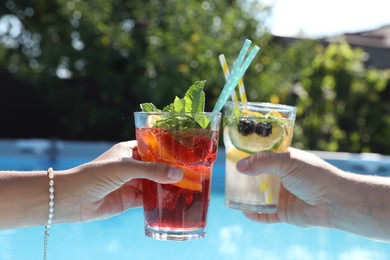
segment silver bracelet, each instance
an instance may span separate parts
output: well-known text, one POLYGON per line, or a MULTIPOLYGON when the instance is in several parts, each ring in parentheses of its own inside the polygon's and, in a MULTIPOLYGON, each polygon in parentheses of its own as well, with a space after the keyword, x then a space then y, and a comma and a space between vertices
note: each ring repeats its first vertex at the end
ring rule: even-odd
POLYGON ((47 174, 49 178, 49 213, 47 223, 45 226, 44 235, 44 252, 43 259, 46 260, 47 258, 47 244, 49 235, 49 231, 52 223, 53 222, 54 212, 54 175, 52 167, 47 170, 47 174))

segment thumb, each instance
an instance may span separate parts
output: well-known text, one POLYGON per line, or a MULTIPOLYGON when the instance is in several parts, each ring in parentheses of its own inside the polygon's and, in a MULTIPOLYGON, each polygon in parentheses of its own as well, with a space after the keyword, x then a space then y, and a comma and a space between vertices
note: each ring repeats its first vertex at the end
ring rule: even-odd
POLYGON ((128 158, 124 158, 123 160, 124 164, 121 166, 125 168, 118 172, 122 174, 121 178, 127 181, 138 178, 142 178, 151 180, 160 183, 174 183, 179 181, 183 178, 184 174, 180 168, 172 166, 168 164, 159 162, 149 162, 139 161, 128 158))
POLYGON ((262 173, 273 173, 278 175, 281 177, 284 175, 283 166, 289 160, 290 156, 289 152, 285 153, 259 152, 243 159, 237 162, 236 168, 240 172, 244 174, 251 175, 258 175, 262 173))

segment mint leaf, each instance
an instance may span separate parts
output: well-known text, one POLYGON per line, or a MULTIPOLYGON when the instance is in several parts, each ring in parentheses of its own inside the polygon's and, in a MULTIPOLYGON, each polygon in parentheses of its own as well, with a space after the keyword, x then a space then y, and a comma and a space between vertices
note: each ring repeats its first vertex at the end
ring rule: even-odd
POLYGON ((185 99, 181 99, 177 97, 176 97, 174 101, 173 106, 174 112, 179 113, 187 112, 186 109, 186 101, 185 99))
MULTIPOLYGON (((205 94, 203 90, 205 85, 205 81, 198 81, 193 83, 190 87, 186 92, 183 98, 175 97, 174 102, 164 107, 162 111, 165 112, 180 114, 181 113, 200 113, 204 112, 205 104, 205 94)), ((209 124, 209 121, 207 117, 198 115, 194 119, 188 116, 178 117, 174 116, 170 118, 170 117, 157 121, 155 125, 157 127, 162 127, 179 129, 196 128, 207 128, 209 124), (196 124, 194 127, 194 120, 195 119, 196 124)), ((145 103, 140 105, 143 112, 158 112, 162 110, 157 109, 153 104, 149 103, 145 103)))
POLYGON ((154 104, 150 103, 143 103, 139 105, 141 106, 140 107, 142 111, 143 112, 158 112, 162 111, 158 109, 154 104))
POLYGON ((190 87, 185 94, 184 98, 186 102, 186 105, 185 112, 190 112, 195 113, 204 111, 205 101, 205 94, 203 90, 205 83, 205 81, 197 81, 191 86, 190 87))
POLYGON ((186 92, 184 98, 180 99, 181 98, 176 97, 173 103, 163 108, 163 112, 168 112, 185 113, 183 112, 192 113, 204 112, 205 102, 205 94, 203 90, 206 81, 198 81, 193 84, 190 87, 186 92))
POLYGON ((164 107, 162 111, 165 112, 174 112, 174 103, 173 103, 171 104, 170 104, 164 107))
POLYGON ((207 117, 203 116, 199 116, 199 115, 195 117, 195 121, 203 128, 205 128, 203 129, 207 128, 210 122, 210 121, 207 117))
MULTIPOLYGON (((186 102, 186 107, 185 111, 187 112, 198 113, 204 112, 205 102, 205 94, 203 90, 204 89, 205 81, 197 81, 191 86, 190 87, 185 94, 184 100, 185 98, 186 102)), ((197 116, 196 115, 195 120, 202 128, 206 128, 209 124, 209 120, 205 117, 203 116, 197 116)))

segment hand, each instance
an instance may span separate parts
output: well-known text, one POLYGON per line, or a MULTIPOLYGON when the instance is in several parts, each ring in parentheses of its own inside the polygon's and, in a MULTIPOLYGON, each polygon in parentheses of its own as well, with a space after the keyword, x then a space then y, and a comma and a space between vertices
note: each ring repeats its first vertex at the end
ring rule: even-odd
POLYGON ((357 174, 343 171, 326 162, 313 154, 296 149, 291 148, 285 153, 258 153, 242 160, 237 163, 237 169, 244 174, 255 175, 265 172, 277 174, 281 178, 282 184, 279 196, 279 201, 276 213, 270 214, 245 212, 245 216, 253 220, 266 223, 286 222, 300 226, 310 227, 317 226, 338 229, 361 235, 365 237, 390 243, 390 226, 387 222, 390 218, 390 208, 388 200, 390 193, 390 178, 380 176, 357 174))
POLYGON ((178 168, 173 167, 163 163, 155 162, 144 162, 136 160, 138 156, 137 150, 136 141, 130 141, 117 144, 96 159, 90 162, 64 172, 58 175, 58 197, 64 205, 56 205, 56 210, 60 211, 59 216, 65 216, 57 222, 82 221, 87 221, 97 219, 103 219, 112 216, 130 208, 138 207, 142 205, 142 191, 140 179, 145 178, 161 183, 175 183, 183 178, 183 172, 178 168))
POLYGON ((333 174, 341 171, 313 154, 296 149, 291 148, 285 153, 258 153, 240 161, 237 164, 237 169, 242 173, 249 175, 257 175, 261 173, 276 173, 281 179, 282 183, 279 198, 277 212, 273 214, 255 213, 246 212, 245 215, 249 218, 256 221, 270 223, 285 222, 301 226, 329 226, 329 216, 328 197, 332 183, 337 176, 333 174))

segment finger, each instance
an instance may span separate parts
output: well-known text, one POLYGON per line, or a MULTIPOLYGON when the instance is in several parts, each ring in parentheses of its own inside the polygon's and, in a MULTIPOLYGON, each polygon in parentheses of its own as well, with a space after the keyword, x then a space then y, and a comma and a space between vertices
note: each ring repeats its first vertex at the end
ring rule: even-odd
POLYGON ((114 144, 111 148, 96 158, 94 161, 101 161, 117 157, 131 157, 132 153, 132 150, 137 146, 137 142, 135 140, 131 140, 131 141, 122 142, 114 144))
POLYGON ((119 188, 104 196, 104 197, 99 204, 99 207, 92 213, 83 216, 83 220, 104 219, 111 217, 131 208, 141 207, 143 205, 142 200, 142 191, 139 190, 138 187, 133 185, 132 182, 128 182, 119 188))
POLYGON ((260 213, 248 212, 244 212, 244 215, 250 219, 254 221, 260 222, 263 223, 279 223, 281 222, 278 217, 276 213, 260 213))
POLYGON ((142 196, 142 189, 141 182, 137 181, 135 182, 139 184, 135 186, 131 183, 134 181, 130 181, 124 185, 117 191, 121 193, 122 203, 123 207, 122 208, 123 211, 128 209, 131 208, 141 207, 143 205, 142 196))
POLYGON ((279 176, 283 175, 283 164, 288 164, 290 157, 290 153, 278 153, 260 152, 238 161, 236 167, 239 172, 249 175, 258 175, 262 173, 274 173, 279 175, 279 176))
POLYGON ((121 169, 122 170, 118 171, 122 180, 128 181, 132 179, 141 178, 148 179, 160 183, 174 183, 179 181, 183 178, 184 174, 180 168, 174 167, 165 163, 157 162, 147 162, 139 161, 129 158, 123 158, 120 164, 121 169))

